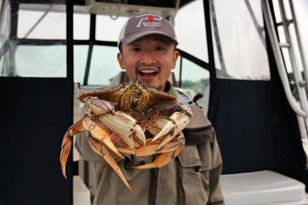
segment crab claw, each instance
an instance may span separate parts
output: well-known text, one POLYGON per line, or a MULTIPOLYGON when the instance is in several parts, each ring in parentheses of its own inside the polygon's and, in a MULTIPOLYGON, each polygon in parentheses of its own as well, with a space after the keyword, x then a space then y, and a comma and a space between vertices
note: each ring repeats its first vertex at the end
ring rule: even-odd
POLYGON ((96 153, 103 157, 110 166, 111 166, 121 179, 127 188, 131 191, 133 191, 132 187, 129 184, 123 174, 120 168, 115 160, 108 151, 105 147, 101 146, 101 145, 97 140, 97 139, 91 136, 88 136, 88 139, 92 148, 96 151, 96 153))
POLYGON ((85 102, 85 103, 94 114, 95 112, 95 115, 99 115, 107 113, 112 113, 114 112, 114 108, 116 104, 105 100, 100 99, 96 97, 91 97, 92 96, 88 97, 84 97, 83 101, 85 102))
POLYGON ((79 120, 68 129, 63 138, 61 147, 60 160, 62 173, 65 178, 67 178, 66 173, 66 165, 67 161, 71 148, 72 136, 81 132, 85 131, 85 129, 83 126, 83 120, 79 120))
POLYGON ((81 97, 86 104, 95 115, 100 116, 99 118, 103 124, 117 134, 126 142, 129 147, 134 148, 135 146, 134 137, 140 143, 145 144, 145 137, 142 129, 138 124, 137 126, 136 120, 129 115, 123 112, 115 111, 114 107, 118 104, 104 100, 94 97, 89 96, 87 97, 81 97))
POLYGON ((108 113, 99 117, 100 121, 102 121, 105 126, 106 126, 114 132, 118 134, 127 144, 130 148, 134 149, 135 148, 135 144, 134 139, 138 141, 139 143, 144 145, 146 143, 146 139, 144 133, 142 129, 136 122, 136 120, 126 113, 117 111, 113 115, 112 113, 108 113))
POLYGON ((160 149, 174 138, 175 135, 177 134, 186 127, 189 122, 190 118, 190 116, 185 114, 186 113, 179 112, 175 112, 170 116, 169 120, 166 120, 162 118, 161 119, 157 121, 157 125, 162 127, 160 131, 152 140, 153 141, 155 141, 162 138, 164 136, 166 136, 161 143, 157 148, 158 149, 160 149))
POLYGON ((93 137, 99 141, 104 143, 107 147, 113 151, 116 155, 122 159, 124 159, 123 155, 120 153, 119 152, 111 140, 108 133, 100 126, 100 122, 98 119, 92 118, 88 116, 84 116, 83 122, 83 126, 90 132, 93 137))

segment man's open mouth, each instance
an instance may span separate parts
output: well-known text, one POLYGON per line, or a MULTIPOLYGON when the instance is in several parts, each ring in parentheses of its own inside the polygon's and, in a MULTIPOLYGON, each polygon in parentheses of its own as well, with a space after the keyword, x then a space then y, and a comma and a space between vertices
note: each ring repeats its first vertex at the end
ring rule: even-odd
POLYGON ((139 70, 139 75, 144 76, 154 76, 158 73, 157 70, 153 69, 145 69, 147 70, 143 69, 145 70, 139 70))

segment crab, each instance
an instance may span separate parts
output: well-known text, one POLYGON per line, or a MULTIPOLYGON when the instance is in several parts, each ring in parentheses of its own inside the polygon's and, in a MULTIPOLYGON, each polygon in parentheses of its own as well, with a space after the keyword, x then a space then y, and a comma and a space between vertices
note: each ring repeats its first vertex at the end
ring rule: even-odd
POLYGON ((147 156, 157 154, 157 156, 152 163, 131 167, 137 169, 145 169, 160 168, 166 165, 174 158, 179 155, 185 145, 185 139, 181 132, 187 125, 192 116, 192 112, 189 105, 185 105, 178 102, 175 96, 168 94, 146 86, 137 82, 130 82, 121 84, 117 86, 99 89, 92 91, 85 92, 80 94, 79 99, 82 102, 88 107, 88 112, 85 113, 82 118, 70 127, 63 136, 60 156, 61 170, 66 179, 66 163, 71 149, 72 137, 77 134, 83 132, 88 132, 87 140, 94 151, 105 159, 118 175, 129 190, 132 191, 132 188, 127 181, 114 157, 118 157, 124 159, 124 154, 132 154, 138 156, 147 156), (124 143, 114 143, 110 136, 111 133, 116 133, 124 143))

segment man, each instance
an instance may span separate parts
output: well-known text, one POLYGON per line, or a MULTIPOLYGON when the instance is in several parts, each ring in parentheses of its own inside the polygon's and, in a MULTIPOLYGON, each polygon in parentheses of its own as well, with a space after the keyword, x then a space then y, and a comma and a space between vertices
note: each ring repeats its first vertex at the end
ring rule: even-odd
MULTIPOLYGON (((183 131, 186 141, 186 145, 181 154, 165 166, 159 169, 141 170, 131 169, 131 165, 138 165, 152 162, 155 156, 141 157, 137 157, 133 155, 126 156, 124 160, 119 160, 118 162, 125 177, 134 190, 133 192, 128 191, 126 187, 118 176, 106 162, 92 151, 87 141, 83 138, 79 137, 76 145, 84 159, 93 161, 96 164, 98 185, 94 200, 94 204, 98 205, 111 204, 115 205, 120 204, 161 205, 186 205, 191 204, 195 205, 214 204, 223 204, 223 198, 220 185, 220 177, 222 166, 222 161, 214 130, 209 121, 203 116, 201 108, 194 104, 191 105, 194 115, 189 124, 183 131)), ((131 17, 124 26, 121 32, 118 43, 120 51, 117 56, 121 68, 125 70, 129 79, 135 80, 148 86, 172 94, 185 101, 185 97, 173 89, 171 84, 168 80, 172 70, 175 66, 179 54, 176 49, 177 41, 175 33, 172 27, 166 19, 159 15, 155 14, 140 14, 131 17)), ((115 134, 111 136, 114 142, 118 140, 115 134)))

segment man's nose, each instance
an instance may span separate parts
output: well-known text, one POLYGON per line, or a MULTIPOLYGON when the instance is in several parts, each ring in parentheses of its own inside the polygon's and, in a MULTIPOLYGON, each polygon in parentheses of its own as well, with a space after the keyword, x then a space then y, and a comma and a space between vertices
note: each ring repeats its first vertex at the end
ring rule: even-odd
POLYGON ((151 64, 155 61, 154 56, 153 54, 149 52, 146 52, 142 54, 141 62, 145 64, 151 64))

